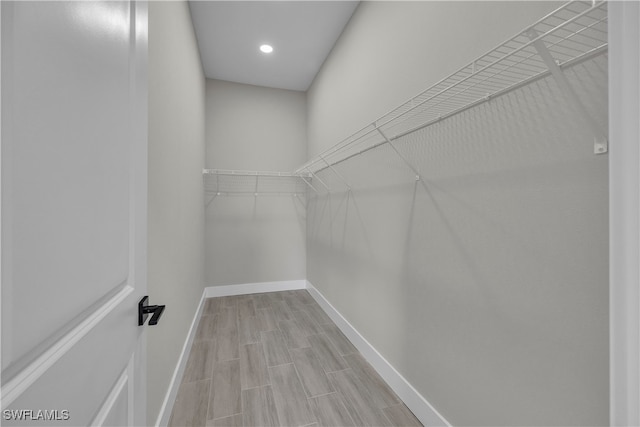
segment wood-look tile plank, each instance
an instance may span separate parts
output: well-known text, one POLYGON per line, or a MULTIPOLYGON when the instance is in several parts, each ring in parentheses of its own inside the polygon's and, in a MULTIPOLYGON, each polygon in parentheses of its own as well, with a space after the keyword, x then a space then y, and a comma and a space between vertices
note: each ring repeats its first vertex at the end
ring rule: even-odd
POLYGON ((203 315, 200 319, 196 332, 194 336, 194 342, 205 340, 209 340, 213 338, 215 331, 215 315, 203 315))
POLYGON ((376 406, 381 408, 394 405, 401 403, 399 398, 382 378, 369 363, 365 360, 363 356, 357 353, 344 356, 344 359, 355 374, 356 374, 363 384, 370 392, 376 406))
POLYGON ((259 427, 266 426, 280 426, 281 424, 279 420, 271 386, 266 386, 248 389, 242 391, 243 410, 243 425, 259 427))
POLYGON ((267 294, 271 304, 272 303, 278 301, 283 301, 283 292, 279 291, 280 292, 271 292, 267 294))
POLYGON ((183 376, 182 382, 190 382, 208 379, 211 377, 214 355, 213 346, 213 342, 209 340, 205 341, 198 341, 193 343, 190 352, 183 376))
POLYGON ((270 384, 269 376, 263 350, 262 343, 252 344, 244 345, 240 347, 240 370, 241 388, 244 389, 252 388, 270 384))
POLYGON ((265 308, 263 309, 257 309, 256 314, 259 324, 260 331, 264 331, 277 330, 278 328, 277 324, 278 318, 275 313, 274 309, 270 308, 265 308))
POLYGON ((255 304, 253 299, 247 299, 238 302, 238 317, 241 318, 244 316, 255 316, 256 314, 256 309, 255 304))
POLYGON ((310 316, 307 312, 303 311, 297 311, 292 313, 293 317, 298 323, 301 328, 306 335, 313 335, 323 333, 324 331, 310 316))
POLYGON ((194 382, 184 383, 180 386, 169 423, 171 427, 199 427, 205 425, 207 416, 207 409, 208 405, 210 380, 203 380, 194 382))
POLYGON ((225 307, 237 307, 240 302, 248 300, 246 299, 251 299, 251 295, 242 294, 244 295, 230 295, 225 297, 221 297, 224 299, 224 303, 225 307))
POLYGON ((293 320, 293 315, 291 310, 287 304, 283 299, 282 301, 277 301, 272 303, 272 307, 274 315, 277 320, 293 320))
POLYGON ((237 309, 226 307, 221 310, 220 314, 214 316, 215 320, 214 330, 215 338, 215 361, 219 361, 235 359, 239 358, 239 340, 237 322, 237 309))
POLYGON ((307 336, 302 329, 295 320, 283 321, 278 322, 279 329, 283 334, 288 348, 301 348, 310 346, 307 336))
POLYGON ((325 371, 326 372, 330 372, 342 370, 348 368, 348 366, 335 347, 324 334, 310 335, 308 339, 314 352, 318 358, 320 363, 325 371))
POLYGON ((238 302, 241 298, 241 296, 237 295, 231 295, 233 296, 229 296, 221 297, 222 303, 224 307, 237 307, 238 302))
POLYGON ((214 327, 215 331, 213 332, 218 333, 220 330, 227 329, 237 328, 238 309, 236 305, 232 307, 224 307, 220 309, 217 315, 215 315, 216 321, 214 327))
POLYGON ((291 363, 291 361, 284 337, 281 331, 277 330, 275 331, 271 331, 261 332, 261 340, 263 344, 266 359, 268 367, 291 363))
POLYGON ((322 326, 324 332, 330 340, 335 346, 338 350, 341 355, 347 355, 353 353, 358 353, 357 349, 354 346, 346 337, 335 324, 327 324, 322 326))
POLYGON ((282 425, 291 426, 304 426, 315 422, 316 420, 311 410, 302 386, 300 382, 294 365, 291 363, 278 366, 270 367, 269 372, 271 380, 274 399, 279 418, 282 425))
POLYGON ((219 334, 214 341, 214 360, 219 361, 230 360, 239 358, 239 346, 237 330, 224 334, 219 334))
POLYGON ((335 392, 330 394, 324 395, 309 399, 310 404, 320 427, 352 426, 356 425, 350 415, 341 399, 337 395, 335 392))
POLYGON ((208 420, 206 426, 209 427, 243 427, 242 414, 240 413, 227 417, 210 420, 208 420))
POLYGON ((203 314, 207 315, 218 314, 218 313, 223 306, 223 302, 221 298, 210 298, 206 299, 205 304, 203 310, 203 314))
POLYGON ((314 352, 311 348, 301 348, 299 349, 290 349, 290 355, 295 365, 300 379, 307 396, 311 397, 330 393, 335 391, 328 379, 319 361, 314 352))
POLYGON ((350 368, 342 371, 329 373, 328 377, 342 398, 346 408, 349 414, 357 426, 390 426, 391 424, 380 408, 375 405, 369 392, 359 379, 350 368))
POLYGON ((316 323, 320 325, 330 324, 330 325, 334 324, 330 318, 318 304, 314 302, 313 304, 305 304, 305 310, 316 323))
POLYGON ((286 291, 283 295, 283 299, 286 305, 290 311, 297 311, 305 309, 305 305, 298 299, 293 291, 286 291))
POLYGON ((257 294, 253 295, 253 300, 255 305, 255 309, 270 308, 272 300, 269 296, 271 294, 267 293, 263 293, 265 294, 257 294))
POLYGON ((315 301, 308 291, 303 289, 299 289, 301 290, 296 290, 292 291, 293 295, 303 304, 310 304, 315 303, 315 301))
POLYGON ((239 345, 249 344, 252 343, 256 343, 260 341, 260 324, 257 316, 239 316, 238 323, 239 345))
POLYGON ((238 358, 234 360, 224 361, 215 363, 213 368, 210 392, 208 419, 220 418, 230 416, 241 412, 241 391, 240 368, 240 362, 238 358))
POLYGON ((422 427, 422 424, 415 416, 406 406, 406 405, 402 403, 400 404, 394 405, 383 409, 383 411, 391 423, 392 425, 400 427, 422 427))

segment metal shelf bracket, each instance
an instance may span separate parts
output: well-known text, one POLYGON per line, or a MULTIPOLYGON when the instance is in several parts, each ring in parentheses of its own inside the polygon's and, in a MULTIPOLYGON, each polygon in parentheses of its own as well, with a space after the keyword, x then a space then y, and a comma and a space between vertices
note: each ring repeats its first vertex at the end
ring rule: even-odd
POLYGON ((374 123, 375 128, 385 140, 392 148, 397 155, 405 164, 415 175, 415 180, 420 182, 421 178, 417 169, 407 160, 405 156, 401 154, 392 141, 378 126, 374 123))
POLYGON ((301 175, 300 174, 300 178, 304 181, 304 183, 308 186, 317 194, 319 193, 317 189, 301 175))
POLYGON ((331 190, 327 184, 320 178, 315 174, 308 168, 306 168, 306 170, 310 175, 312 178, 317 180, 327 191, 329 194, 331 191, 331 190))
POLYGON ((349 192, 352 189, 346 180, 322 155, 319 155, 320 158, 327 166, 340 180, 346 187, 349 192))
POLYGON ((553 57, 538 33, 534 28, 530 28, 526 33, 531 40, 534 47, 541 58, 549 70, 559 87, 567 98, 575 107, 583 118, 586 126, 590 129, 594 136, 594 154, 605 154, 608 150, 608 138, 597 125, 584 105, 580 100, 558 62, 553 57))

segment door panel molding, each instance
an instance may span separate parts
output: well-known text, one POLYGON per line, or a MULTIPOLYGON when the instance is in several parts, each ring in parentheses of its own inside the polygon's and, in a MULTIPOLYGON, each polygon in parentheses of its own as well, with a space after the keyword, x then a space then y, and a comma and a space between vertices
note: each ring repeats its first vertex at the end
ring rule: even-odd
MULTIPOLYGON (((107 304, 119 293, 127 286, 135 288, 135 285, 128 278, 127 280, 113 287, 110 291, 93 302, 73 319, 30 349, 17 360, 11 360, 2 370, 2 381, 7 382, 28 366, 49 349, 53 347, 73 330, 84 323, 97 311, 107 304)), ((3 344, 11 341, 12 337, 9 333, 7 336, 3 335, 3 344)), ((5 289, 12 289, 9 285, 5 289)))
POLYGON ((128 425, 134 425, 128 421, 132 420, 131 413, 132 413, 130 405, 129 392, 131 391, 130 382, 131 377, 130 372, 132 368, 131 361, 126 369, 121 375, 107 397, 103 405, 98 412, 91 424, 92 427, 99 427, 104 426, 106 421, 109 419, 117 404, 123 397, 123 393, 127 393, 126 397, 127 409, 127 417, 128 425))
POLYGON ((106 317, 122 303, 135 289, 131 286, 127 285, 79 324, 52 345, 41 355, 23 369, 13 378, 3 384, 1 389, 2 399, 2 411, 32 385, 52 366, 66 354, 85 336, 106 317))

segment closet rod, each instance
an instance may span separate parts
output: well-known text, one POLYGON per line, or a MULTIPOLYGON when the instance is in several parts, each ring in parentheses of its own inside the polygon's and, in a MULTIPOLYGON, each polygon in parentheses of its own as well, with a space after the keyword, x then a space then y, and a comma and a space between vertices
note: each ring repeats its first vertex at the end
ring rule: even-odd
POLYGON ((311 177, 311 173, 297 172, 264 171, 240 170, 214 169, 203 169, 203 175, 218 175, 241 176, 275 177, 292 178, 300 178, 304 177, 309 178, 311 177))

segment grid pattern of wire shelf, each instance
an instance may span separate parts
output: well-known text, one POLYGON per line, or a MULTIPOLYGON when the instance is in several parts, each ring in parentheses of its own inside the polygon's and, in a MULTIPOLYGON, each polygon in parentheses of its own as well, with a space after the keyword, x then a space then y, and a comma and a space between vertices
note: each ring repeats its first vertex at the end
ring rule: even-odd
POLYGON ((285 172, 259 171, 248 171, 213 169, 203 169, 204 188, 206 193, 215 196, 227 195, 274 196, 278 195, 282 196, 287 195, 305 195, 307 186, 303 180, 309 178, 308 174, 297 174, 285 172))
POLYGON ((383 144, 387 143, 507 92, 552 74, 549 64, 550 59, 554 62, 550 67, 557 71, 607 52, 607 5, 605 1, 572 1, 559 8, 520 33, 432 86, 325 151, 299 168, 293 173, 316 173, 383 144), (540 53, 540 46, 551 56, 540 53))

